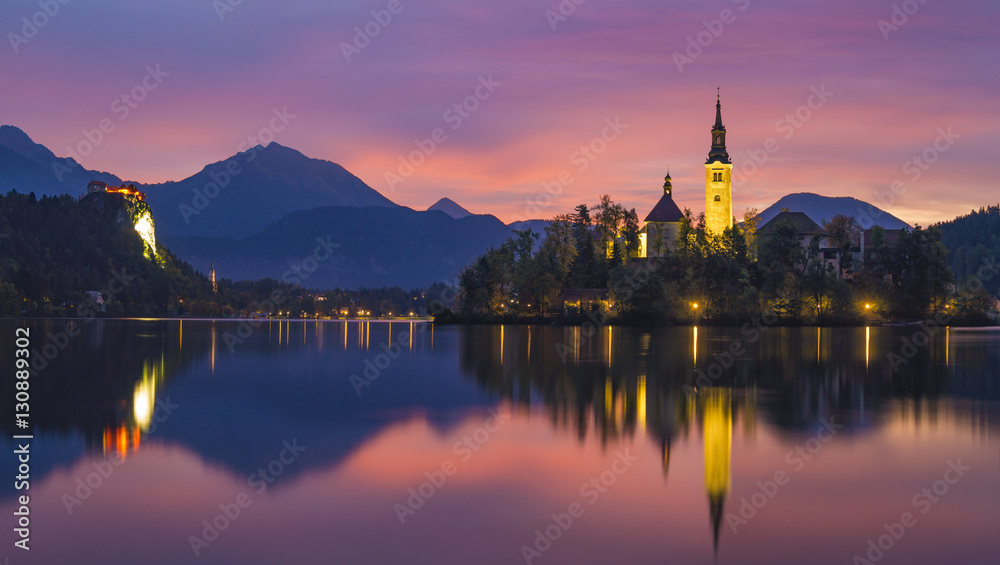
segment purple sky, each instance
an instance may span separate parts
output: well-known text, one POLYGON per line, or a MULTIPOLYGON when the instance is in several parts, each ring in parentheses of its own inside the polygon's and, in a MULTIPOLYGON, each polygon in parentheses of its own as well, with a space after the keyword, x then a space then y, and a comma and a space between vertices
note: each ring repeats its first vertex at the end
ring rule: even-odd
POLYGON ((818 3, 795 0, 717 0, 707 1, 511 0, 504 2, 469 0, 370 0, 357 2, 245 0, 220 15, 219 8, 240 0, 43 1, 7 0, 0 4, 0 28, 7 39, 0 52, 3 81, 0 122, 17 126, 62 157, 104 120, 114 128, 81 163, 142 183, 181 179, 233 154, 257 133, 314 157, 338 162, 395 202, 420 209, 447 195, 475 213, 493 213, 504 219, 553 216, 605 193, 645 215, 661 195, 662 178, 669 163, 678 203, 700 213, 704 206, 704 162, 710 143, 716 88, 720 85, 729 149, 740 182, 734 191, 734 212, 765 207, 791 191, 852 196, 879 205, 906 221, 924 225, 1000 201, 1000 4, 993 0, 842 0, 818 3), (386 177, 440 127, 431 153, 392 188, 386 177), (346 59, 344 49, 365 26, 378 34, 346 59), (383 27, 371 14, 391 7, 397 11, 383 27), (465 99, 473 110, 462 116, 451 108, 465 99), (907 161, 924 153, 933 162, 922 167, 907 161), (616 134, 606 124, 617 120, 628 127, 616 134), (52 17, 42 11, 47 2, 59 8, 52 17), (135 89, 142 102, 121 100, 135 89), (272 121, 276 109, 295 116, 272 121), (166 76, 145 78, 157 65, 166 76), (21 18, 45 23, 34 31, 21 18), (589 157, 578 151, 582 145, 594 148, 589 157), (561 174, 572 184, 553 185, 561 174))

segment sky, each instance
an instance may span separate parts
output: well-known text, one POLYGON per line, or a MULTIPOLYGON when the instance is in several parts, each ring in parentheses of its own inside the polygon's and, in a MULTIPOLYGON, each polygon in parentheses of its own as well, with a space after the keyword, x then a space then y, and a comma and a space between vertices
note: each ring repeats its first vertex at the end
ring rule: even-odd
POLYGON ((74 155, 86 167, 144 183, 180 180, 249 146, 272 140, 313 157, 337 162, 395 202, 421 210, 445 195, 475 213, 491 213, 505 220, 552 217, 607 194, 644 217, 662 195, 663 178, 669 167, 677 203, 698 213, 704 209, 705 162, 719 91, 734 170, 734 213, 764 207, 795 191, 854 197, 874 204, 913 224, 928 225, 1000 201, 1000 7, 995 0, 845 0, 821 2, 744 0, 673 1, 651 0, 364 0, 355 2, 234 0, 4 0, 0 5, 1 123, 15 125, 60 156, 74 155))

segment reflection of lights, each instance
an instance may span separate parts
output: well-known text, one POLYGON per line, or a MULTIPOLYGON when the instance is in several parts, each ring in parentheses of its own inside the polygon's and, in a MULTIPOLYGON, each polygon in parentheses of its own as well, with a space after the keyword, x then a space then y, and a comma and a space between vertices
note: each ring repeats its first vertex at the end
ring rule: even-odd
POLYGON ((612 413, 613 401, 614 400, 612 384, 610 378, 607 378, 605 382, 605 415, 606 417, 612 413))
POLYGON ((155 235, 151 216, 149 212, 146 212, 135 224, 134 228, 139 234, 143 240, 149 247, 150 251, 154 256, 156 254, 155 239, 155 235))
POLYGON ((612 336, 613 334, 611 326, 608 326, 607 329, 608 337, 607 335, 608 347, 608 366, 610 367, 611 363, 612 353, 612 336))
POLYGON ((732 433, 732 413, 730 401, 730 390, 722 388, 708 388, 704 408, 703 437, 705 461, 705 483, 706 489, 710 495, 721 495, 728 491, 729 486, 732 433))
POLYGON ((147 431, 152 420, 155 400, 155 373, 146 365, 143 372, 143 378, 135 384, 133 399, 133 414, 137 427, 143 431, 147 431))
POLYGON ((641 374, 639 381, 637 393, 637 417, 640 429, 644 431, 646 422, 646 376, 641 374))
POLYGON ((500 331, 500 364, 502 365, 503 361, 504 347, 504 326, 505 325, 501 324, 500 331))
POLYGON ((866 338, 865 349, 866 367, 866 371, 869 364, 869 356, 870 334, 870 327, 866 327, 866 338))
POLYGON ((697 363, 697 350, 698 330, 697 326, 693 326, 693 359, 695 366, 697 363))

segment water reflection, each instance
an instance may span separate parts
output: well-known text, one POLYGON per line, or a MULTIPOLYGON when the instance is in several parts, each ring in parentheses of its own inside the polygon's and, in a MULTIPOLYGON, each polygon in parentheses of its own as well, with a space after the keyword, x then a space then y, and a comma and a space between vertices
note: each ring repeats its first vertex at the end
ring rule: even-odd
MULTIPOLYGON (((664 328, 652 331, 628 328, 462 327, 460 361, 463 372, 483 389, 523 410, 542 403, 553 427, 573 434, 581 443, 594 434, 604 446, 634 441, 637 430, 661 448, 664 478, 670 474, 672 444, 694 432, 701 434, 704 456, 704 488, 707 493, 713 543, 716 550, 731 480, 732 466, 733 430, 738 430, 745 443, 753 442, 760 418, 788 435, 789 440, 811 436, 827 421, 845 427, 843 434, 869 434, 884 428, 897 431, 944 427, 986 439, 998 436, 997 385, 998 347, 953 348, 950 328, 940 339, 903 353, 912 333, 888 328, 827 329, 813 328, 664 328)), ((964 332, 970 343, 996 342, 1000 335, 964 332)))
MULTIPOLYGON (((1000 352, 1000 334, 949 329, 907 356, 902 353, 913 333, 905 328, 569 328, 545 326, 474 326, 437 328, 417 323, 282 321, 95 321, 68 345, 33 382, 36 436, 83 443, 84 452, 69 450, 54 462, 41 459, 55 450, 42 450, 32 476, 50 504, 51 535, 96 552, 82 521, 66 516, 59 500, 103 456, 116 452, 130 461, 99 496, 115 503, 85 507, 105 530, 114 525, 160 553, 156 563, 186 562, 182 539, 216 505, 246 486, 246 478, 275 457, 283 441, 296 438, 309 448, 253 506, 254 512, 213 555, 221 562, 252 562, 264 553, 281 561, 278 547, 292 540, 317 562, 517 562, 517 544, 507 532, 526 534, 573 499, 574 487, 606 467, 606 455, 629 448, 641 461, 592 512, 546 562, 597 562, 624 552, 630 562, 646 562, 659 554, 678 562, 761 562, 813 562, 810 545, 835 537, 839 553, 824 562, 850 562, 851 543, 873 533, 851 525, 909 498, 929 477, 925 471, 952 457, 957 444, 979 472, 949 503, 962 510, 961 518, 939 514, 957 530, 974 528, 981 483, 992 480, 984 446, 997 444, 1000 352), (515 417, 422 509, 419 519, 401 529, 390 508, 453 453, 454 443, 481 426, 489 407, 509 406, 515 417), (727 522, 761 481, 787 466, 786 452, 810 439, 829 420, 844 427, 823 454, 825 462, 800 475, 768 515, 737 535, 727 522), (159 527, 131 522, 139 501, 159 527), (180 407, 167 421, 156 415, 167 400, 180 407), (814 505, 823 507, 823 516, 799 516, 814 505), (770 554, 781 542, 788 546, 786 558, 770 554), (150 470, 162 470, 151 484, 150 470), (269 518, 279 508, 281 521, 269 518)), ((51 335, 66 321, 38 322, 37 335, 51 335)), ((0 488, 0 505, 13 500, 9 485, 0 488)), ((11 422, 0 420, 0 427, 9 438, 11 422)))

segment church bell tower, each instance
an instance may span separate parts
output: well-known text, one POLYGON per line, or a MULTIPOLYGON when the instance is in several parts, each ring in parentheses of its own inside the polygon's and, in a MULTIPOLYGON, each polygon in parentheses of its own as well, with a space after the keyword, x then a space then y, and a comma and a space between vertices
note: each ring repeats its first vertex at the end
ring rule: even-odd
POLYGON ((706 192, 705 223, 706 231, 711 234, 721 235, 723 231, 733 225, 732 202, 732 164, 726 148, 725 139, 726 131, 721 119, 721 102, 717 92, 716 119, 712 131, 712 143, 705 166, 706 170, 706 192))

